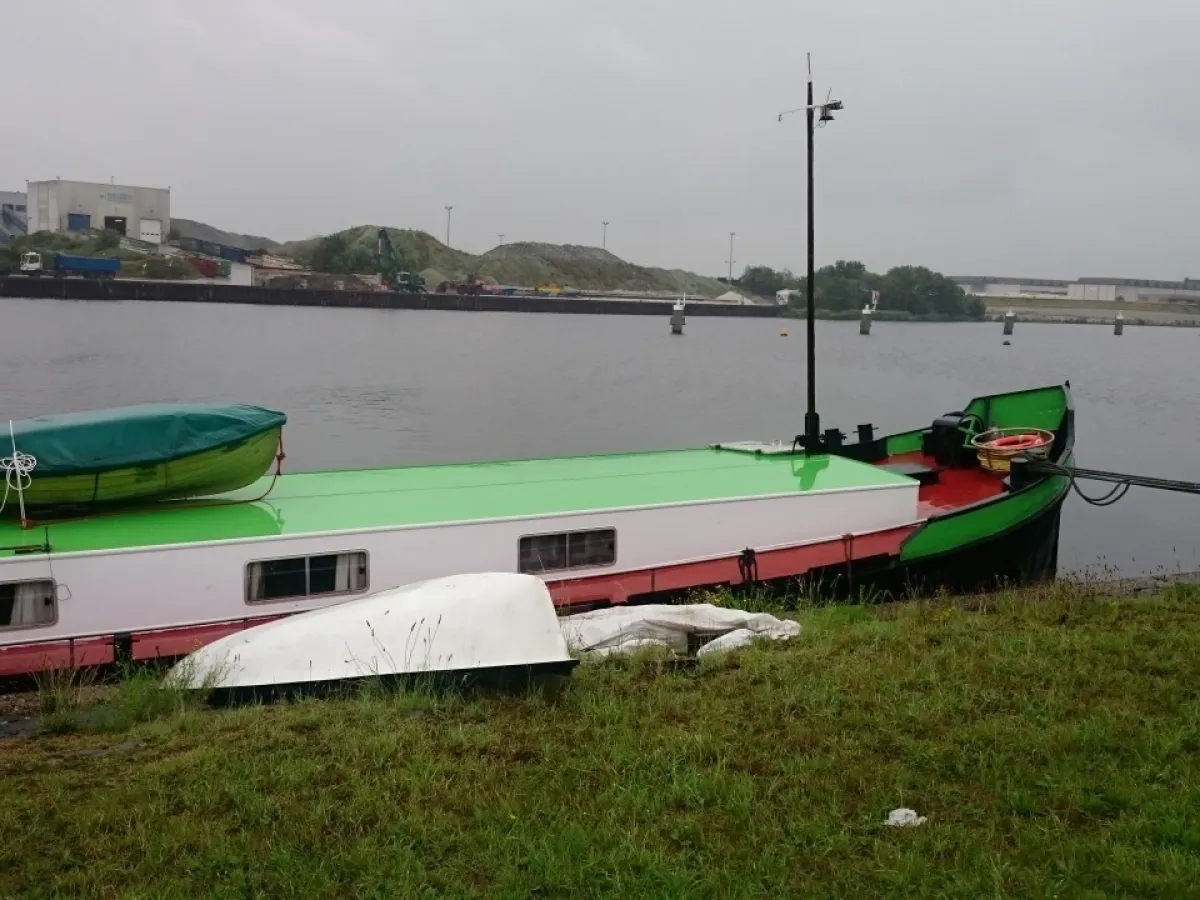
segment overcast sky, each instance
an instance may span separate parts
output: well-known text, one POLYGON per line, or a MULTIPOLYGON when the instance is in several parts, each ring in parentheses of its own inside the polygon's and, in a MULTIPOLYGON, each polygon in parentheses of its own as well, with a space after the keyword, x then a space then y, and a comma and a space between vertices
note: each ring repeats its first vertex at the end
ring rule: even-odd
POLYGON ((284 241, 365 223, 421 228, 444 238, 446 204, 454 204, 451 243, 474 253, 516 239, 600 245, 602 220, 609 220, 608 249, 634 262, 724 274, 730 231, 736 231, 734 262, 804 269, 804 120, 775 116, 805 100, 804 51, 812 50, 819 98, 831 88, 847 108, 817 136, 817 264, 855 257, 877 270, 912 262, 957 275, 1200 277, 1200 5, 1191 0, 739 0, 3 0, 5 92, 0 189, 22 189, 26 180, 61 178, 172 187, 172 214, 284 241))

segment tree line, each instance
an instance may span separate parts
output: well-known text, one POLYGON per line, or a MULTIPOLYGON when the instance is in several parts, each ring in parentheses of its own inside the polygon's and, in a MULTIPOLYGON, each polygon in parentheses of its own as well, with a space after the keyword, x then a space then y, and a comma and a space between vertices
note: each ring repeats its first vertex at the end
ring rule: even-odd
MULTIPOLYGON (((872 292, 879 291, 879 311, 903 312, 921 318, 983 319, 987 308, 982 299, 968 295, 949 277, 920 266, 898 266, 882 274, 870 272, 862 262, 842 260, 818 269, 815 274, 814 306, 822 312, 841 313, 860 310, 871 301, 872 292)), ((779 290, 793 289, 789 305, 800 310, 806 305, 806 277, 795 275, 786 269, 778 271, 766 266, 749 266, 735 283, 746 291, 762 296, 775 296, 779 290)))

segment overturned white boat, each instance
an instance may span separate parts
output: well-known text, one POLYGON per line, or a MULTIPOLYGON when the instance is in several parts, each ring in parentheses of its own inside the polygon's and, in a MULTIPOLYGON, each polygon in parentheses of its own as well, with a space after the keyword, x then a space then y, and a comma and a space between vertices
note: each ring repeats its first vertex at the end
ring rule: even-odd
POLYGON ((777 641, 787 640, 801 633, 799 623, 763 613, 752 613, 708 604, 668 605, 649 604, 607 608, 565 617, 560 622, 568 647, 573 651, 593 655, 634 652, 651 647, 663 647, 682 654, 699 655, 744 646, 759 638, 777 641))
POLYGON ((578 661, 571 659, 547 585, 537 576, 511 573, 475 573, 434 579, 386 590, 355 600, 274 621, 221 638, 195 651, 171 669, 167 682, 208 692, 212 702, 218 703, 326 692, 349 683, 378 678, 388 682, 424 677, 439 684, 516 686, 538 675, 568 674, 578 661))

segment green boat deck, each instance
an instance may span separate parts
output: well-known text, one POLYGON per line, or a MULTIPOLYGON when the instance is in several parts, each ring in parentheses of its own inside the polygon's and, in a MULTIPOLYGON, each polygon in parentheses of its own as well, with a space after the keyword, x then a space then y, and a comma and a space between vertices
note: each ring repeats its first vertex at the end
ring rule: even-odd
POLYGON ((914 480, 846 458, 754 454, 710 448, 544 459, 283 475, 265 500, 246 502, 262 495, 270 484, 269 477, 221 499, 167 502, 151 510, 122 512, 24 530, 10 518, 0 523, 0 557, 12 555, 12 547, 40 544, 47 535, 53 552, 94 551, 224 540, 544 515, 872 487, 913 486, 914 480))

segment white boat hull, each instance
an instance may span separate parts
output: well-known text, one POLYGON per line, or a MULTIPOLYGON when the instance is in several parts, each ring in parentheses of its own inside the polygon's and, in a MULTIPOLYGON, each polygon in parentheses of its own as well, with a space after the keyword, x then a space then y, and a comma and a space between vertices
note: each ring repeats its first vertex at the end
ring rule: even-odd
POLYGON ((59 590, 55 621, 44 625, 0 632, 0 648, 105 635, 135 634, 302 613, 346 600, 343 596, 247 603, 245 566, 253 560, 361 551, 369 556, 369 583, 363 593, 465 572, 516 572, 519 539, 523 535, 615 527, 619 535, 614 566, 541 576, 548 581, 602 574, 616 580, 643 570, 738 553, 743 548, 793 547, 911 525, 918 519, 916 482, 912 484, 625 509, 590 513, 165 546, 143 549, 19 556, 0 560, 0 581, 53 578, 59 590))
POLYGON ((455 681, 526 679, 540 673, 567 673, 574 666, 547 586, 535 576, 506 573, 475 573, 420 582, 253 627, 205 645, 175 665, 167 679, 183 688, 209 690, 218 701, 248 696, 260 699, 320 691, 361 680, 420 676, 452 676, 455 681))

